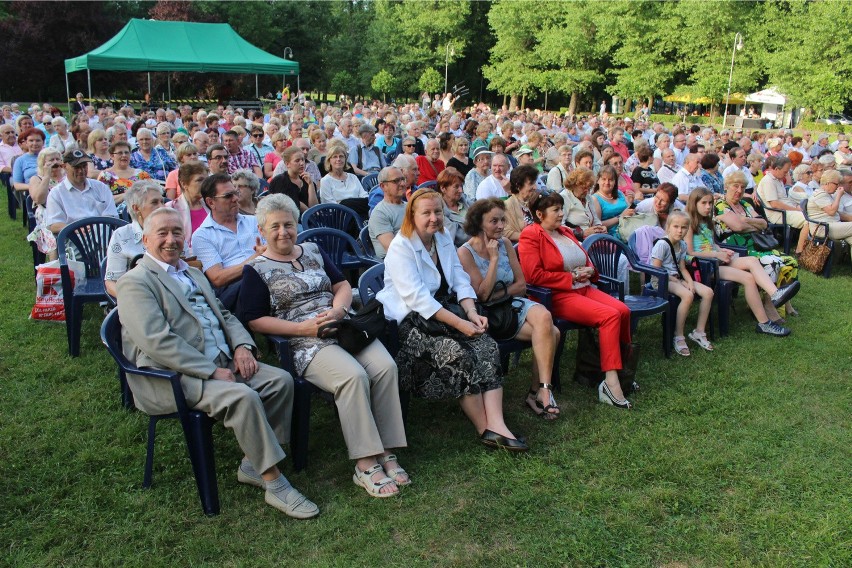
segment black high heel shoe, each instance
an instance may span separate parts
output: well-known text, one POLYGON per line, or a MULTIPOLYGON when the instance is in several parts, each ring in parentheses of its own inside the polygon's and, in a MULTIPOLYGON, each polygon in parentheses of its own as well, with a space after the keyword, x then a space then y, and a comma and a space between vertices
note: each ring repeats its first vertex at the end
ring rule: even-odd
POLYGON ((632 404, 626 399, 619 399, 614 396, 604 380, 602 381, 598 387, 599 399, 601 402, 623 409, 632 409, 632 404))

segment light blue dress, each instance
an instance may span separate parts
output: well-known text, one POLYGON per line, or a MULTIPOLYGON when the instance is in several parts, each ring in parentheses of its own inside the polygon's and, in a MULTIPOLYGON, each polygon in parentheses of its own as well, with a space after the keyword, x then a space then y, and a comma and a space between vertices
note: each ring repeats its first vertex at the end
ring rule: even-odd
MULTIPOLYGON (((617 217, 627 208, 627 202, 625 196, 621 191, 617 191, 618 198, 615 203, 610 203, 597 194, 594 194, 601 206, 601 221, 603 221, 617 217)), ((608 233, 618 239, 618 223, 617 223, 608 229, 608 233)))
MULTIPOLYGON (((503 282, 507 287, 514 283, 514 276, 505 247, 504 241, 501 239, 498 245, 498 252, 499 250, 496 278, 496 282, 503 282)), ((490 263, 490 259, 481 257, 467 241, 461 246, 467 249, 470 253, 483 278, 484 278, 489 269, 490 263)), ((527 313, 532 306, 536 305, 536 303, 526 298, 517 297, 515 298, 523 304, 518 316, 518 328, 515 333, 515 336, 524 323, 527 313)))

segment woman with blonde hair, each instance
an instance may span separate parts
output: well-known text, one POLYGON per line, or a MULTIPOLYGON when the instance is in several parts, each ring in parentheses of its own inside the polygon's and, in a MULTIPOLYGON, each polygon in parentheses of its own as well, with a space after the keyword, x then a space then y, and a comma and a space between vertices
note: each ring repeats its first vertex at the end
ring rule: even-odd
POLYGON ((101 129, 95 129, 89 133, 88 140, 88 154, 92 161, 88 164, 87 177, 95 179, 99 176, 100 172, 112 167, 114 163, 112 158, 109 153, 109 145, 105 131, 101 129))

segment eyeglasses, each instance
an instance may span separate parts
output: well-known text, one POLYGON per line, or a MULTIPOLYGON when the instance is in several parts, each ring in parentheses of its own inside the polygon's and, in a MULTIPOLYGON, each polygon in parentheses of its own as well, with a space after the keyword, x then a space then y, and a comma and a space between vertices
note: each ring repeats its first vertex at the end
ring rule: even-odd
POLYGON ((221 160, 226 160, 227 158, 227 156, 223 155, 215 155, 211 157, 210 160, 220 161, 221 160))
POLYGON ((228 192, 228 193, 221 195, 213 196, 214 198, 219 199, 233 200, 239 197, 239 192, 228 192))
POLYGON ((406 178, 404 177, 400 177, 393 179, 386 180, 382 183, 390 183, 398 185, 399 184, 404 182, 406 178))
POLYGON ((413 144, 404 144, 401 146, 406 147, 415 147, 415 145, 413 144))
POLYGON ((807 175, 812 175, 813 173, 813 171, 809 170, 805 172, 803 172, 807 175))
POLYGON ((130 155, 130 152, 128 151, 115 151, 117 152, 113 152, 112 155, 117 156, 121 156, 130 155))
POLYGON ((261 133, 254 133, 256 134, 252 134, 251 137, 255 138, 259 137, 263 137, 263 134, 261 133))

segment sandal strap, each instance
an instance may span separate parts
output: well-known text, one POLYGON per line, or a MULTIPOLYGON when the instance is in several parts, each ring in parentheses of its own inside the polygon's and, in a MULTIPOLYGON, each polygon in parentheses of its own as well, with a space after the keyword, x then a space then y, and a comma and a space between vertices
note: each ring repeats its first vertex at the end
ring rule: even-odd
POLYGON ((389 461, 398 461, 397 456, 394 454, 389 454, 385 457, 378 457, 377 462, 382 466, 389 461))
POLYGON ((553 387, 551 383, 539 383, 539 387, 540 389, 544 389, 552 391, 553 389, 553 387))

